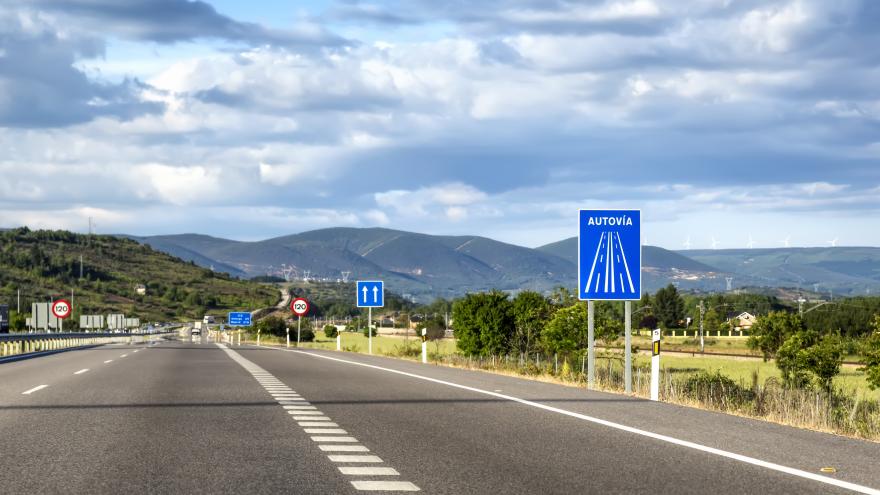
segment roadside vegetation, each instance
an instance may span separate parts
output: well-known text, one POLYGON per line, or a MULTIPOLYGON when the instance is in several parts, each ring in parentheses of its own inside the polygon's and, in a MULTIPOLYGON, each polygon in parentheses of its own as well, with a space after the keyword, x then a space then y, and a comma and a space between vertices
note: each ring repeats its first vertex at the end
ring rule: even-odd
MULTIPOLYGON (((880 298, 853 298, 800 315, 795 306, 770 296, 748 294, 705 296, 704 326, 707 332, 737 331, 735 316, 746 310, 758 319, 745 338, 705 338, 707 355, 699 352, 699 340, 692 331, 698 326, 699 298, 680 294, 672 285, 634 303, 634 330, 646 334, 648 329, 663 328, 666 334, 688 328, 688 337, 665 337, 664 349, 688 351, 693 355, 664 354, 661 394, 663 400, 814 429, 880 441, 880 316, 880 298), (711 356, 712 352, 742 356, 711 356), (861 364, 843 365, 844 360, 861 364)), ((425 315, 414 334, 430 326, 429 359, 435 363, 511 374, 585 387, 585 357, 587 345, 587 310, 570 291, 559 289, 549 297, 526 291, 513 296, 502 292, 478 293, 409 310, 425 315), (450 309, 456 339, 443 339, 444 312, 450 309)), ((623 392, 623 303, 600 303, 596 303, 595 328, 598 349, 597 387, 606 391, 623 392)), ((372 341, 375 354, 415 359, 420 357, 419 339, 379 336, 372 341)), ((649 359, 637 353, 648 346, 647 338, 636 336, 633 341, 634 359, 633 382, 635 395, 648 397, 649 359)), ((366 352, 365 322, 354 319, 351 327, 359 332, 342 332, 342 348, 349 351, 366 352)), ((322 333, 308 347, 336 349, 336 339, 322 333)))
POLYGON ((0 302, 11 307, 10 322, 13 331, 25 330, 25 313, 30 313, 31 302, 45 302, 52 298, 62 297, 70 299, 73 291, 73 316, 65 322, 65 330, 76 330, 81 314, 121 313, 147 321, 173 321, 183 319, 200 319, 207 314, 224 315, 228 311, 255 309, 275 305, 278 299, 278 291, 273 287, 230 278, 227 274, 214 272, 154 250, 135 241, 111 236, 81 235, 63 231, 31 231, 27 227, 0 232, 0 302), (15 311, 19 290, 21 295, 22 315, 15 311), (139 294, 136 288, 143 285, 144 294, 139 294))

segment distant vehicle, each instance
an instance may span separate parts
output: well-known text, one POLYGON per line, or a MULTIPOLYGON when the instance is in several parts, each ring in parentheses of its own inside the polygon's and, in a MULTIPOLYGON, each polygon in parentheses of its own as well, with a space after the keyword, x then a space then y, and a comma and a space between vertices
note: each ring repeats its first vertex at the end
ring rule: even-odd
POLYGON ((207 315, 205 317, 204 315, 203 323, 207 324, 211 324, 215 323, 215 319, 213 316, 207 315))
POLYGON ((197 327, 194 327, 191 331, 191 335, 201 335, 201 329, 197 327))

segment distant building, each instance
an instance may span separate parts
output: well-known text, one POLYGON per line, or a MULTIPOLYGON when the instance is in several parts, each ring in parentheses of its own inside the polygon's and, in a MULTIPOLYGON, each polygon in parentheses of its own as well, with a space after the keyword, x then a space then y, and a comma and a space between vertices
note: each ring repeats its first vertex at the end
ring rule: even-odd
POLYGON ((141 295, 146 295, 147 291, 147 287, 143 284, 138 284, 135 286, 135 290, 136 294, 141 295))
POLYGON ((740 331, 749 331, 752 327, 757 321, 757 317, 748 312, 744 312, 732 318, 734 324, 735 330, 740 331))

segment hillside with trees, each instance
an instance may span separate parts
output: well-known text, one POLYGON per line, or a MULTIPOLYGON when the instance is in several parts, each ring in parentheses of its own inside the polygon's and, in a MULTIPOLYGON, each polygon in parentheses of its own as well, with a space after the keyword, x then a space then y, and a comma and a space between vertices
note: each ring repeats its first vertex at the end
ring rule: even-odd
POLYGON ((16 314, 17 298, 20 290, 22 313, 30 313, 31 302, 45 302, 53 298, 72 299, 74 311, 64 328, 76 329, 80 314, 122 313, 146 321, 163 321, 200 318, 207 313, 221 315, 232 310, 250 310, 275 305, 278 299, 278 290, 272 286, 234 279, 226 274, 199 267, 131 240, 110 236, 81 235, 63 231, 32 231, 26 228, 0 232, 0 303, 10 305, 13 330, 23 329, 25 314, 16 314))

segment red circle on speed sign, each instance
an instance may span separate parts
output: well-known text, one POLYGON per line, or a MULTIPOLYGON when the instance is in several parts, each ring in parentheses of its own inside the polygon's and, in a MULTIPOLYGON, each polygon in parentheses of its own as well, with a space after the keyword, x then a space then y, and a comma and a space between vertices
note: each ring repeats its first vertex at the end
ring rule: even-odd
POLYGON ((293 300, 290 307, 293 313, 299 316, 303 316, 307 314, 309 310, 310 306, 308 300, 302 298, 298 298, 293 300))
POLYGON ((62 299, 55 301, 52 305, 52 314, 58 318, 65 319, 69 317, 72 311, 72 307, 69 301, 62 299))

